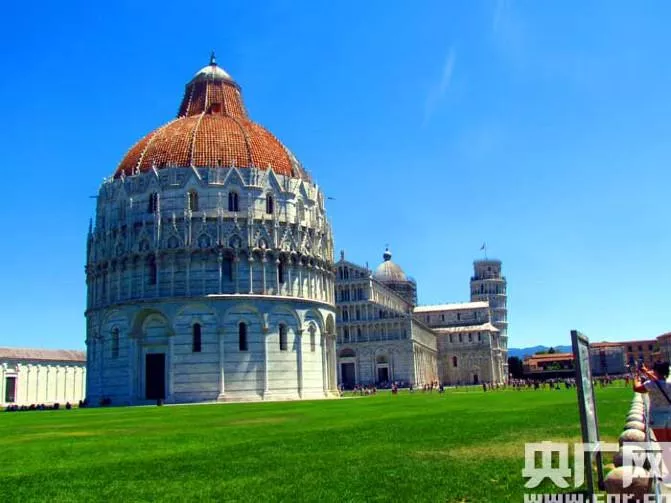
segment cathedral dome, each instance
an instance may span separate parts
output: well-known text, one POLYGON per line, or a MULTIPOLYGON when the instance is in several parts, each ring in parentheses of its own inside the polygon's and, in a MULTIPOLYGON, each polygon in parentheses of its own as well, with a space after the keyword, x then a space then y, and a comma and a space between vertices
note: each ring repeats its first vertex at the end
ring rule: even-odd
POLYGON ((239 86, 228 73, 218 66, 212 54, 210 64, 198 71, 186 87, 177 118, 149 133, 128 151, 115 172, 115 177, 149 171, 153 168, 160 169, 172 167, 228 167, 273 169, 276 173, 297 178, 308 179, 307 175, 294 155, 269 131, 249 119, 242 98, 239 86))
POLYGON ((384 251, 383 257, 384 261, 377 267, 373 275, 376 280, 383 282, 404 282, 408 280, 406 275, 400 266, 390 260, 392 256, 388 248, 384 251))

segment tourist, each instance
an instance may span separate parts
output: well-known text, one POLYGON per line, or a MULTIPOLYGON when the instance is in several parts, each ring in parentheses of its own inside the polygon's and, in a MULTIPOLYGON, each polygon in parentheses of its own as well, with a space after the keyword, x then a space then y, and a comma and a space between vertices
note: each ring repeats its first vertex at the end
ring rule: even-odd
POLYGON ((671 387, 667 381, 669 373, 669 362, 658 362, 654 364, 652 371, 642 365, 641 372, 645 380, 641 380, 638 374, 634 379, 634 391, 641 393, 648 393, 650 398, 650 423, 659 443, 671 441, 671 387))

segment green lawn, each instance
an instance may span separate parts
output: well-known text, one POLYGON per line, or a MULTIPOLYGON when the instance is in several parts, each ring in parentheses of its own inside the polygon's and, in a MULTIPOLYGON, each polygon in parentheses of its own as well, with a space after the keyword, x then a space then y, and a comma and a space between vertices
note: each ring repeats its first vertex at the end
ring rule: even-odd
MULTIPOLYGON (((495 502, 522 501, 524 443, 528 441, 580 441, 580 430, 575 389, 556 391, 447 392, 443 395, 401 392, 397 397, 385 392, 377 396, 326 401, 66 410, 0 414, 1 494, 3 501, 60 500, 148 501, 153 500, 322 501, 432 501, 495 502)), ((596 390, 601 436, 613 442, 620 433, 632 394, 631 390, 616 387, 596 390)))

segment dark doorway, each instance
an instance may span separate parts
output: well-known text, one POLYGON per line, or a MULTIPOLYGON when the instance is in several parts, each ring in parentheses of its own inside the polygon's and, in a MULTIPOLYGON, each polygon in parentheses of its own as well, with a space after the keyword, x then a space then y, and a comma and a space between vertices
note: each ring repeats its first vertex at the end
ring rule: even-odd
POLYGON ((6 377, 5 388, 5 403, 14 403, 16 400, 16 377, 6 377))
POLYGON ((478 374, 474 374, 473 379, 473 384, 479 384, 479 379, 478 374))
POLYGON ((165 353, 152 353, 150 354, 146 354, 145 369, 146 397, 148 399, 165 399, 165 353))
POLYGON ((384 383, 389 381, 389 371, 388 367, 381 367, 377 369, 378 379, 378 383, 384 383))
POLYGON ((342 384, 345 389, 353 389, 356 383, 355 380, 355 367, 354 363, 341 363, 341 370, 342 384))

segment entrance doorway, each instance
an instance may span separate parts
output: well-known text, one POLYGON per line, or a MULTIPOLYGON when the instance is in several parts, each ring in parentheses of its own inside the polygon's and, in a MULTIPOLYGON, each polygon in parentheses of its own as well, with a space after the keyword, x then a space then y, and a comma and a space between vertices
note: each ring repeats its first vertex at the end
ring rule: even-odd
POLYGON ((165 353, 151 353, 145 355, 145 376, 146 398, 154 400, 159 399, 165 399, 165 353))
POLYGON ((377 371, 378 383, 385 383, 389 381, 389 368, 386 366, 382 367, 378 367, 377 371))
POLYGON ((473 384, 477 385, 478 383, 479 385, 479 378, 478 374, 474 374, 473 377, 473 384))
POLYGON ((5 388, 5 403, 14 403, 16 400, 16 377, 6 377, 5 388))
POLYGON ((355 363, 341 363, 341 374, 342 384, 345 389, 353 389, 356 383, 355 370, 355 363))

